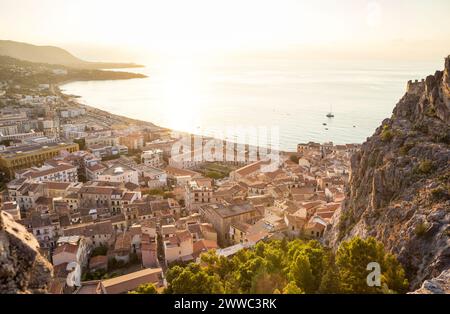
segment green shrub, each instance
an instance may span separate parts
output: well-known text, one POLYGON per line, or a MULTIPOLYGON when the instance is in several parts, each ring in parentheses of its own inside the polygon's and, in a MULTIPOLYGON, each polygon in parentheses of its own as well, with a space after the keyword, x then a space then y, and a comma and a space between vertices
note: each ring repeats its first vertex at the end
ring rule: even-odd
POLYGON ((441 182, 446 183, 450 181, 450 171, 446 173, 439 176, 438 179, 441 182))
POLYGON ((106 255, 108 250, 108 248, 106 246, 102 245, 100 246, 95 248, 92 252, 91 257, 99 256, 102 255, 106 255))
POLYGON ((216 171, 207 171, 205 175, 207 177, 213 179, 221 179, 225 177, 226 176, 216 171))
POLYGON ((408 154, 408 152, 416 145, 413 143, 407 143, 405 144, 401 147, 399 151, 400 155, 404 156, 408 154))
POLYGON ((110 270, 114 270, 119 269, 127 265, 126 264, 126 263, 122 261, 118 261, 114 258, 110 258, 108 262, 108 269, 110 270))
POLYGON ((419 173, 423 174, 427 174, 431 173, 434 167, 432 162, 429 160, 423 160, 419 165, 417 169, 419 173))
POLYGON ((85 273, 84 276, 83 280, 85 281, 96 280, 100 280, 105 278, 106 274, 107 274, 105 270, 100 270, 93 272, 85 273))
POLYGON ((444 200, 448 198, 448 189, 446 190, 443 186, 442 188, 441 186, 431 190, 431 196, 434 202, 435 201, 444 200))
POLYGON ((386 141, 385 142, 389 141, 394 137, 394 133, 390 130, 389 126, 385 125, 381 133, 381 137, 382 141, 386 141))
POLYGON ((127 293, 129 294, 158 294, 156 286, 152 283, 146 283, 148 284, 143 284, 139 286, 134 290, 127 293))
POLYGON ((430 106, 427 110, 425 114, 427 115, 425 116, 431 117, 435 117, 436 115, 436 111, 434 107, 430 106))
POLYGON ((428 228, 428 224, 424 222, 420 222, 422 223, 417 224, 414 231, 417 236, 420 237, 424 236, 428 228))
POLYGON ((142 192, 143 195, 148 195, 155 196, 157 195, 164 196, 165 191, 163 189, 155 188, 157 189, 153 189, 147 190, 142 192))
POLYGON ((338 237, 339 239, 343 239, 343 238, 349 229, 353 226, 355 222, 355 218, 353 216, 353 210, 349 209, 345 211, 342 211, 339 219, 338 226, 339 234, 338 232, 338 237))

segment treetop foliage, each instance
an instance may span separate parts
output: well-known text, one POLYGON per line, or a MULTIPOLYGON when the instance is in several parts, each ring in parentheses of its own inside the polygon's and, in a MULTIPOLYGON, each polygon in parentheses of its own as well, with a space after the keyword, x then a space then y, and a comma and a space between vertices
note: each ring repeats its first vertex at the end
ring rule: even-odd
POLYGON ((383 245, 372 238, 365 239, 354 238, 341 244, 335 253, 321 245, 318 241, 303 241, 298 239, 293 241, 280 241, 260 242, 254 248, 241 250, 231 257, 218 256, 214 250, 203 253, 199 264, 191 263, 185 267, 175 266, 169 269, 166 275, 168 286, 164 293, 186 294, 219 293, 282 293, 286 294, 321 293, 401 293, 407 292, 408 284, 404 271, 394 255, 384 251, 383 245), (381 267, 381 287, 369 287, 366 280, 369 273, 366 266, 372 262, 377 262, 381 267))

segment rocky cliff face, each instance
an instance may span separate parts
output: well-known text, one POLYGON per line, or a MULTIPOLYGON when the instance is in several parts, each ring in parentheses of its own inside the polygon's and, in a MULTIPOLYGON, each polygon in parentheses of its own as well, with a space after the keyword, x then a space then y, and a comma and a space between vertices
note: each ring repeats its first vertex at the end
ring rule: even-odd
POLYGON ((53 269, 51 265, 39 252, 39 244, 32 234, 27 231, 25 227, 15 222, 10 215, 4 212, 0 212, 0 293, 46 293, 48 285, 51 279, 53 269))
POLYGON ((424 281, 421 287, 415 291, 410 293, 411 294, 450 294, 450 269, 448 269, 440 274, 439 276, 430 280, 428 280, 424 281))
POLYGON ((390 119, 386 119, 370 138, 363 144, 360 151, 354 154, 351 160, 351 175, 346 197, 341 211, 333 217, 333 227, 325 233, 330 246, 336 247, 342 240, 356 236, 366 237, 372 236, 383 242, 386 248, 397 255, 404 267, 410 280, 412 290, 418 288, 424 280, 439 276, 444 271, 450 268, 450 197, 450 148, 450 55, 445 61, 445 71, 439 71, 422 81, 408 82, 407 92, 396 106, 390 119))

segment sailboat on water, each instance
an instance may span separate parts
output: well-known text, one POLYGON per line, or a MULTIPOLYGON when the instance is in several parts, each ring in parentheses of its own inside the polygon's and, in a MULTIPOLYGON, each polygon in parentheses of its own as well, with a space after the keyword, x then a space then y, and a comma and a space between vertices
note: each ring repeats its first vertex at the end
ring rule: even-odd
POLYGON ((335 117, 334 116, 334 114, 332 112, 332 107, 330 104, 330 111, 326 116, 326 117, 331 118, 335 117))

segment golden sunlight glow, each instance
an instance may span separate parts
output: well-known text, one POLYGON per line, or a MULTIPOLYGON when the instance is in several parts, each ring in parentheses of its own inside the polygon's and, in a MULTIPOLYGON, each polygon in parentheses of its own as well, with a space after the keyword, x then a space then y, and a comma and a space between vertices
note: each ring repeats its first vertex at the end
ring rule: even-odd
POLYGON ((199 104, 201 103, 199 98, 201 94, 199 90, 200 86, 200 67, 195 65, 195 59, 187 56, 173 56, 166 62, 162 71, 163 74, 161 79, 163 96, 162 99, 162 105, 166 108, 165 119, 167 122, 167 126, 176 129, 190 132, 194 132, 197 124, 202 120, 202 111, 199 104))

